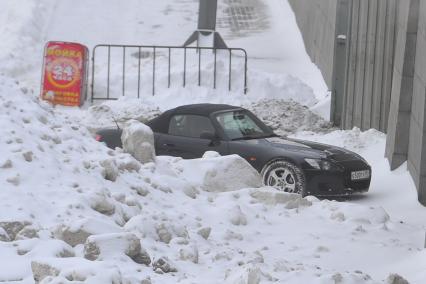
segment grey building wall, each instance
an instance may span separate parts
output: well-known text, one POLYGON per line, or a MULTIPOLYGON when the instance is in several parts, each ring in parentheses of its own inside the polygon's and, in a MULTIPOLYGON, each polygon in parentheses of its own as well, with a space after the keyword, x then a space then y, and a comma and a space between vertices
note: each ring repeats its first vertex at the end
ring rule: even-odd
POLYGON ((420 0, 300 0, 289 0, 293 8, 309 54, 321 70, 332 93, 331 117, 333 122, 346 130, 355 126, 365 129, 374 128, 387 133, 386 156, 389 160, 391 168, 394 169, 407 160, 409 169, 418 190, 419 201, 426 206, 426 100, 426 1, 420 0), (317 34, 321 34, 329 43, 322 43, 317 34))
POLYGON ((334 59, 334 45, 335 33, 337 0, 323 0, 319 1, 305 0, 288 0, 296 16, 296 20, 302 34, 306 49, 312 60, 320 69, 327 85, 331 90, 332 82, 333 67, 334 59))
POLYGON ((414 138, 410 132, 410 126, 412 103, 415 65, 414 67, 416 52, 417 33, 419 10, 419 0, 412 0, 410 1, 399 1, 398 6, 398 13, 396 29, 397 33, 395 41, 396 45, 395 53, 394 57, 393 80, 390 109, 386 152, 386 156, 389 160, 391 169, 395 169, 407 160, 410 139, 414 138))
POLYGON ((335 107, 342 108, 343 115, 339 125, 346 129, 357 127, 364 129, 375 128, 382 131, 386 131, 392 83, 392 73, 394 54, 395 21, 396 17, 396 0, 351 0, 349 8, 351 14, 348 33, 347 50, 348 61, 347 66, 345 90, 341 93, 333 93, 334 96, 344 96, 343 104, 335 107))
MULTIPOLYGON (((426 126, 426 119, 425 115, 426 107, 425 97, 426 93, 426 1, 422 0, 411 0, 419 2, 417 32, 414 65, 414 72, 412 96, 412 102, 410 118, 408 157, 408 168, 413 178, 418 190, 419 200, 424 204, 426 204, 426 138, 425 134, 426 126)), ((415 13, 415 9, 411 12, 415 13)))
POLYGON ((395 25, 397 14, 397 0, 289 0, 295 13, 297 22, 305 42, 306 49, 312 60, 319 67, 332 94, 331 117, 332 122, 346 129, 357 127, 364 129, 375 128, 382 131, 386 131, 387 126, 392 84, 392 76, 396 30, 395 25))

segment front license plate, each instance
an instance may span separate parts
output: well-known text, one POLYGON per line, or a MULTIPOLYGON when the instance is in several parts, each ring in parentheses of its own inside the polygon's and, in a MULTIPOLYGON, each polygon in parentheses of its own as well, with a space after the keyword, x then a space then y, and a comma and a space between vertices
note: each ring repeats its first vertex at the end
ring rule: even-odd
POLYGON ((351 180, 357 180, 368 179, 370 176, 370 171, 368 170, 364 170, 362 171, 357 171, 351 172, 351 180))

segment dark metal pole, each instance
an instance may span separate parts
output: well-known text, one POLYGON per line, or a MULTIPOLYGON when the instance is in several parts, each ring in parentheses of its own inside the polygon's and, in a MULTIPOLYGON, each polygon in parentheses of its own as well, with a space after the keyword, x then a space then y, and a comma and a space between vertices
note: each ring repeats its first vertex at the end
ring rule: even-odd
POLYGON ((125 96, 125 70, 126 62, 125 58, 126 54, 126 48, 127 47, 123 46, 123 69, 122 76, 123 74, 122 87, 122 96, 125 96))
POLYGON ((107 99, 109 99, 109 95, 110 83, 110 56, 111 46, 108 46, 108 63, 107 84, 107 99))
POLYGON ((96 48, 93 49, 92 60, 92 75, 91 92, 91 103, 93 103, 94 99, 94 89, 95 77, 94 73, 95 75, 95 56, 96 48))
POLYGON ((231 91, 231 87, 232 73, 232 51, 233 50, 229 49, 229 91, 231 91))
POLYGON ((141 47, 139 47, 138 50, 139 51, 138 56, 138 98, 140 98, 140 87, 141 77, 140 79, 141 75, 141 47))
POLYGON ((201 49, 197 49, 198 53, 198 86, 201 86, 201 49))
POLYGON ((206 30, 215 31, 216 27, 217 5, 217 0, 200 0, 199 8, 198 29, 199 30, 206 30))
POLYGON ((154 45, 153 50, 153 79, 152 94, 154 97, 155 93, 155 79, 156 63, 156 48, 154 45))
POLYGON ((217 68, 217 50, 218 49, 214 48, 214 79, 213 88, 216 89, 216 84, 217 68))
POLYGON ((183 80, 183 87, 187 86, 186 85, 186 59, 187 49, 188 48, 184 47, 184 65, 183 80))
POLYGON ((170 88, 171 82, 171 49, 169 46, 168 51, 168 88, 170 88))
POLYGON ((247 85, 247 81, 248 65, 247 67, 248 61, 247 54, 244 50, 245 61, 244 74, 244 94, 247 94, 248 89, 247 85))

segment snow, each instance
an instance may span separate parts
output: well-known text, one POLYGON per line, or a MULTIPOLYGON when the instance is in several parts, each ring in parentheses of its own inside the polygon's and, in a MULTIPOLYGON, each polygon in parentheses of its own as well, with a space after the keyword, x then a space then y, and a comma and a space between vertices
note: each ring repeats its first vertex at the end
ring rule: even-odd
MULTIPOLYGON (((309 60, 287 1, 255 1, 266 15, 267 25, 260 30, 241 34, 220 25, 220 31, 230 45, 245 47, 249 53, 249 93, 242 96, 241 86, 230 92, 220 87, 216 91, 204 86, 164 88, 155 96, 145 94, 140 100, 129 97, 79 109, 55 107, 38 100, 41 56, 45 40, 79 41, 90 46, 104 42, 116 43, 181 44, 196 26, 196 1, 109 1, 93 0, 83 2, 46 0, 5 1, 0 12, 1 50, 0 100, 0 283, 30 283, 45 276, 43 283, 61 283, 72 281, 79 283, 363 283, 390 283, 400 275, 412 283, 424 283, 426 211, 416 200, 416 191, 405 165, 391 173, 384 157, 385 135, 373 130, 362 132, 357 129, 346 131, 336 130, 314 112, 326 117, 329 106, 327 90, 318 70, 309 60), (191 160, 159 156, 143 164, 121 149, 111 150, 94 140, 92 132, 100 127, 122 125, 132 119, 143 122, 174 106, 197 102, 217 102, 246 106, 281 134, 341 146, 361 154, 373 166, 373 178, 370 193, 336 201, 283 193, 260 185, 258 175, 242 158, 209 152, 199 159, 191 160), (151 264, 135 262, 139 252, 151 257, 151 264), (93 262, 85 258, 87 251, 98 251, 101 257, 93 262)), ((219 6, 220 17, 224 17, 228 3, 224 1, 219 6)), ((139 122, 133 121, 132 130, 145 130, 139 122)), ((194 66, 190 65, 189 80, 195 80, 194 66)), ((207 63, 202 72, 212 71, 207 63)))
POLYGON ((237 155, 230 155, 222 157, 217 157, 213 154, 207 151, 202 159, 184 160, 173 160, 176 164, 175 168, 181 178, 185 179, 196 185, 203 190, 211 192, 219 192, 232 191, 243 188, 257 187, 261 187, 261 178, 258 172, 244 159, 237 155))
POLYGON ((126 122, 126 123, 121 136, 121 140, 123 144, 123 150, 131 155, 141 163, 147 163, 155 161, 155 155, 154 134, 152 130, 146 125, 136 120, 130 120, 126 122))

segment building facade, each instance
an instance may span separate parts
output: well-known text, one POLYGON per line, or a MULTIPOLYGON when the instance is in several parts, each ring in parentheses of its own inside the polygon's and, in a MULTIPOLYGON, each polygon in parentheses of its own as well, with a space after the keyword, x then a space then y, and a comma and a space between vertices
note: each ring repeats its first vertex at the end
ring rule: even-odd
POLYGON ((409 171, 417 187, 419 201, 426 206, 426 115, 426 1, 410 0, 289 0, 294 12, 305 43, 307 51, 311 58, 319 67, 332 94, 331 111, 330 118, 334 124, 344 129, 358 127, 364 130, 374 128, 387 134, 386 153, 391 169, 395 169, 407 161, 409 171))

